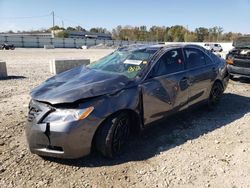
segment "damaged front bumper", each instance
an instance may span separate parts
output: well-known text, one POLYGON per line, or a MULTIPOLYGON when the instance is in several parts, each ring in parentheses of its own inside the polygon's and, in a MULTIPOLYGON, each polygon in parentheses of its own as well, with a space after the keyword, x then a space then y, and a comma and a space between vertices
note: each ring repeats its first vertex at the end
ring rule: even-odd
POLYGON ((49 106, 45 104, 33 101, 30 107, 30 113, 29 111, 28 121, 26 125, 26 136, 30 151, 35 154, 43 156, 55 157, 64 158, 78 158, 89 154, 91 150, 92 140, 98 123, 97 119, 92 118, 91 121, 87 118, 83 120, 66 123, 42 123, 41 121, 51 110, 49 106))
POLYGON ((242 77, 250 77, 250 66, 249 68, 245 67, 239 67, 232 65, 227 65, 228 71, 230 75, 242 77))

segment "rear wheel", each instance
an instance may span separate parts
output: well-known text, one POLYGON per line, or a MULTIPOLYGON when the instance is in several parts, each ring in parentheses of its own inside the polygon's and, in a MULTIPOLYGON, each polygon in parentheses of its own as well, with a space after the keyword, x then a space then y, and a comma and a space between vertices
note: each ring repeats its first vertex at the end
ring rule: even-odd
POLYGON ((208 104, 209 107, 212 108, 218 104, 222 95, 224 90, 223 91, 223 87, 221 83, 219 82, 215 82, 214 85, 213 85, 211 90, 210 93, 208 104))
POLYGON ((95 138, 95 147, 99 153, 100 152, 105 157, 113 158, 121 153, 121 152, 124 147, 124 146, 128 139, 130 131, 130 119, 128 114, 126 113, 119 113, 113 117, 109 118, 101 125, 100 129, 98 129, 97 134, 95 138))

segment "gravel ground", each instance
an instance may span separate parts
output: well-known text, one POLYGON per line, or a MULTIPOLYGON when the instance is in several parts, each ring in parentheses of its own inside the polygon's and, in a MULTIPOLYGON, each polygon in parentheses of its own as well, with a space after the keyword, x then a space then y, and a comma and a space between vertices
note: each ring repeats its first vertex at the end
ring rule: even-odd
POLYGON ((210 112, 204 107, 177 115, 148 129, 141 135, 132 138, 126 149, 126 154, 114 160, 107 160, 95 154, 76 160, 66 160, 54 159, 46 160, 30 153, 27 148, 24 132, 29 98, 29 91, 50 76, 48 60, 55 58, 89 58, 93 61, 111 52, 113 50, 94 50, 56 49, 52 50, 36 49, 19 49, 12 51, 0 51, 0 59, 6 61, 10 79, 0 80, 0 187, 151 187, 192 187, 241 188, 250 187, 250 80, 231 80, 218 108, 210 112))

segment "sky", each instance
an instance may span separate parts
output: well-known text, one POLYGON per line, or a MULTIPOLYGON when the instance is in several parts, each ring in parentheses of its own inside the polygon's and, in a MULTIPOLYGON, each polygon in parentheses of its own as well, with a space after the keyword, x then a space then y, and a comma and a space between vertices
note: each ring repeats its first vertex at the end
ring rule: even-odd
POLYGON ((187 29, 192 30, 198 27, 210 27, 219 26, 223 27, 224 32, 240 32, 246 34, 250 34, 250 0, 125 0, 66 0, 0 0, 0 32, 11 30, 15 31, 20 30, 32 30, 44 28, 48 28, 52 26, 52 17, 51 12, 54 11, 55 15, 55 21, 56 25, 67 27, 79 25, 86 29, 94 27, 104 27, 110 30, 119 25, 124 25, 137 26, 146 25, 148 28, 154 25, 161 26, 165 26, 182 25, 189 28, 187 29))

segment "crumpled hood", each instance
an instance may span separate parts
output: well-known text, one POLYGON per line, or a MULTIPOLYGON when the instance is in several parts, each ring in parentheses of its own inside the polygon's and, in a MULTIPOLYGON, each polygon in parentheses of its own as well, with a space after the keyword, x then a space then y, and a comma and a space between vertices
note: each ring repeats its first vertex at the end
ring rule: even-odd
POLYGON ((52 104, 67 103, 71 103, 76 101, 82 99, 99 96, 110 93, 113 93, 122 89, 126 87, 131 80, 125 76, 89 69, 83 66, 81 66, 62 73, 55 76, 49 79, 31 91, 31 95, 32 99, 52 104))
POLYGON ((250 36, 242 36, 244 37, 240 37, 233 42, 233 46, 236 48, 248 48, 249 50, 250 46, 250 36))

